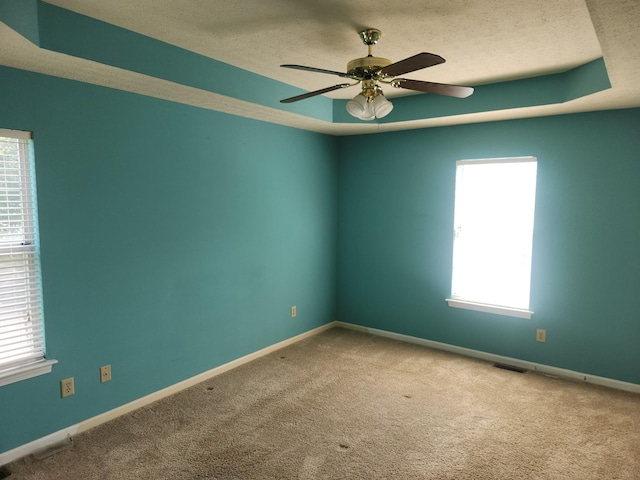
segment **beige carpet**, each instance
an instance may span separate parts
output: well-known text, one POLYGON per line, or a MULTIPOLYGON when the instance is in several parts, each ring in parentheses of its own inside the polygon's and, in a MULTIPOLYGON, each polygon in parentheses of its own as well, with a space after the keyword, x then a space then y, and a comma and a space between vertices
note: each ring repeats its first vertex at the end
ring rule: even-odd
POLYGON ((43 479, 51 480, 168 479, 519 479, 640 479, 640 395, 547 377, 529 372, 523 374, 497 369, 488 363, 338 328, 281 350, 76 437, 72 448, 39 461, 29 457, 10 465, 10 480, 43 479))

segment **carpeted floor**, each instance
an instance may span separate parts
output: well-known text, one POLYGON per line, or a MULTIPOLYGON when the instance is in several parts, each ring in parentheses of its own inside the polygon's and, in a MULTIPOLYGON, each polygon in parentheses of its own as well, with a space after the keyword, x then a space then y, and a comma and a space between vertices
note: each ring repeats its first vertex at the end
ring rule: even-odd
POLYGON ((528 372, 524 374, 498 369, 488 363, 348 330, 336 328, 269 355, 75 437, 72 448, 39 461, 29 456, 9 466, 11 480, 210 479, 453 479, 458 480, 537 479, 640 479, 640 395, 557 379, 528 372))

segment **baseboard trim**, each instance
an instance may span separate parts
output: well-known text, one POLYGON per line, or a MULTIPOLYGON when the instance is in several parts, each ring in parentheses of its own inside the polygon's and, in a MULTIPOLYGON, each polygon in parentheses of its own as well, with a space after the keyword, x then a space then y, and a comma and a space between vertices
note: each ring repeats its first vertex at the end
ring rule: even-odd
POLYGON ((2 466, 68 439, 74 435, 84 432, 140 408, 169 396, 261 357, 332 328, 338 323, 334 321, 277 343, 202 373, 113 409, 56 432, 0 454, 0 466, 2 466))
POLYGON ((83 432, 169 396, 280 349, 335 327, 340 327, 436 349, 493 362, 501 363, 563 378, 571 379, 636 393, 640 393, 640 385, 555 367, 489 353, 411 336, 339 321, 334 321, 252 353, 163 389, 101 414, 8 451, 0 453, 0 466, 2 466, 68 439, 72 436, 83 432))
POLYGON ((78 429, 78 425, 74 425, 35 440, 26 444, 20 446, 16 448, 0 454, 0 466, 5 465, 25 456, 29 455, 47 448, 60 442, 67 440, 77 433, 78 429))
POLYGON ((481 359, 490 362, 506 364, 532 371, 536 371, 544 374, 608 387, 640 394, 640 384, 636 384, 574 371, 509 357, 489 353, 411 336, 344 322, 336 321, 335 326, 363 332, 404 342, 416 344, 465 356, 481 359))

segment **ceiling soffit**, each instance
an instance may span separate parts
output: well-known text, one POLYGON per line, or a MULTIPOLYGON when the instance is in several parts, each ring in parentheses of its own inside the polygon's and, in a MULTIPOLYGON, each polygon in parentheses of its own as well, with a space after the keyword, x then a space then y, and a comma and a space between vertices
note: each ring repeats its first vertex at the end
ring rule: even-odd
MULTIPOLYGON (((280 104, 279 99, 306 92, 299 88, 126 29, 37 0, 22 0, 0 3, 0 20, 19 33, 40 49, 151 77, 167 82, 167 88, 176 85, 207 92, 256 107, 263 117, 265 108, 327 124, 362 124, 347 114, 344 107, 346 100, 321 96, 292 104, 280 104)), ((461 99, 431 95, 414 95, 394 98, 395 109, 392 115, 375 122, 386 125, 417 121, 564 103, 611 87, 603 59, 599 58, 563 72, 516 80, 479 85, 472 97, 461 99)), ((163 96, 161 92, 154 96, 163 96)))

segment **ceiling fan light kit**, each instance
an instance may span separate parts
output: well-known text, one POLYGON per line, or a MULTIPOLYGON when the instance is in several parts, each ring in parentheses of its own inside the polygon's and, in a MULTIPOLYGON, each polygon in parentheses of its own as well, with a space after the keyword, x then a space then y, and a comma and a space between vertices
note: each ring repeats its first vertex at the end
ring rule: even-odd
POLYGON ((362 120, 372 120, 375 116, 375 114, 371 108, 366 97, 361 94, 359 94, 347 102, 346 109, 349 114, 353 116, 362 120))
POLYGON ((407 89, 420 92, 451 96, 459 98, 466 98, 474 92, 472 87, 445 84, 400 78, 397 76, 446 62, 443 58, 434 54, 423 52, 394 63, 389 59, 372 56, 372 46, 377 43, 381 35, 380 29, 367 29, 359 32, 361 40, 368 48, 368 56, 351 60, 347 65, 347 73, 318 68, 284 63, 282 67, 335 75, 353 80, 357 83, 344 83, 281 100, 281 103, 290 103, 326 93, 336 90, 361 84, 362 92, 347 102, 346 109, 349 114, 359 119, 366 121, 384 117, 392 111, 393 105, 384 95, 379 83, 386 84, 396 88, 407 89))
POLYGON ((393 109, 393 104, 385 98, 383 92, 373 81, 363 81, 363 91, 347 102, 346 109, 349 114, 359 119, 367 121, 377 118, 382 118, 389 114, 393 109), (364 82, 369 82, 369 86, 364 86, 364 82))

